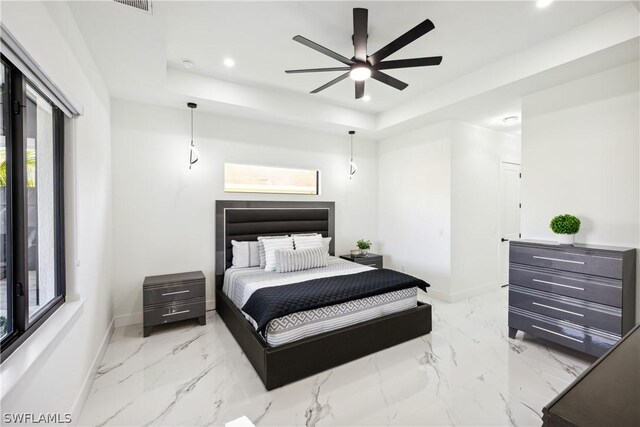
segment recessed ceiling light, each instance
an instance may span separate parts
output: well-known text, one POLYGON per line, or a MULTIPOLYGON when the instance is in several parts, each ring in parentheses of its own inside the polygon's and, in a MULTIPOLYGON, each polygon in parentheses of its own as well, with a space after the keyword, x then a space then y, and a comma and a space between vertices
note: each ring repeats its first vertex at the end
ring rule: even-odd
POLYGON ((369 95, 364 95, 362 98, 362 101, 367 102, 368 102, 372 99, 371 98, 369 95))
POLYGON ((550 5, 553 1, 554 0, 538 0, 536 4, 538 8, 544 8, 550 5))
POLYGON ((186 68, 189 69, 193 67, 194 65, 194 63, 190 60, 186 59, 182 61, 182 65, 186 68))
POLYGON ((228 67, 234 67, 235 63, 235 61, 231 58, 228 57, 223 60, 224 65, 228 67))
POLYGON ((517 124, 519 121, 519 117, 517 116, 508 116, 510 117, 505 117, 502 121, 503 125, 506 126, 511 126, 517 124))

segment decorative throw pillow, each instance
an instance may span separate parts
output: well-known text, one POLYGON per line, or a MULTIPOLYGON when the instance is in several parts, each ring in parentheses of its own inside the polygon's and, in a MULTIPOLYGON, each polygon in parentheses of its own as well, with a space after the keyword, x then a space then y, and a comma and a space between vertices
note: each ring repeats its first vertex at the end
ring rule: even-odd
POLYGON ((306 270, 314 268, 325 267, 327 264, 323 247, 314 247, 305 249, 287 250, 279 249, 275 250, 275 271, 279 273, 283 273, 295 271, 306 270))
POLYGON ((289 237, 288 235, 283 235, 279 236, 260 236, 257 238, 259 245, 259 255, 260 265, 259 263, 260 268, 265 268, 266 263, 264 246, 262 242, 266 239, 279 239, 289 237))
POLYGON ((275 271, 276 267, 275 255, 275 251, 279 249, 293 250, 293 240, 290 236, 285 238, 273 239, 263 239, 262 241, 264 246, 265 254, 265 271, 275 271))
POLYGON ((241 242, 232 240, 232 266, 244 268, 249 267, 255 267, 260 265, 259 248, 258 241, 243 241, 241 242))
POLYGON ((317 247, 323 247, 323 242, 321 234, 315 234, 313 235, 293 235, 294 245, 296 250, 317 247))

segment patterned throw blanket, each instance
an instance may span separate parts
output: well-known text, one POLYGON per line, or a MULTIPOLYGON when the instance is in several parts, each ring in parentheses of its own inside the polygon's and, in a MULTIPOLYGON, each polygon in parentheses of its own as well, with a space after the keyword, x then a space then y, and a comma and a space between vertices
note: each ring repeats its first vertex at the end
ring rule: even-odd
POLYGON ((412 276, 392 270, 380 269, 342 276, 326 277, 293 284, 263 288, 254 292, 241 309, 257 323, 257 331, 263 333, 266 326, 271 320, 294 313, 342 303, 349 301, 409 288, 417 287, 425 291, 430 285, 423 281, 412 276))

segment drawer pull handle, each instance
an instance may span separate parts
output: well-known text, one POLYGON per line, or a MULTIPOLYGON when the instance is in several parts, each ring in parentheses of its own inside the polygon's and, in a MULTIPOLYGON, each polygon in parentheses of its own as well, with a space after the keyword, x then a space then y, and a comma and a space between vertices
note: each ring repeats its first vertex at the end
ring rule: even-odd
POLYGON ((162 296, 176 295, 179 294, 189 293, 191 291, 189 290, 181 290, 183 291, 179 291, 163 293, 162 296))
POLYGON ((532 327, 549 333, 563 337, 580 343, 584 343, 584 341, 553 331, 534 325, 532 325, 532 327))
POLYGON ((543 283, 552 285, 557 286, 564 287, 577 290, 584 291, 584 288, 578 287, 562 284, 537 279, 533 279, 534 282, 543 283))
POLYGON ((182 310, 184 311, 180 311, 171 313, 167 313, 162 315, 164 317, 177 315, 181 314, 188 313, 191 311, 189 310, 182 310))
POLYGON ((554 307, 543 304, 538 303, 536 302, 532 302, 533 305, 536 305, 542 307, 547 308, 558 311, 566 313, 571 314, 582 317, 584 317, 584 315, 583 314, 570 311, 554 307))
POLYGON ((585 263, 586 262, 569 260, 555 258, 538 256, 533 256, 534 259, 539 259, 546 260, 563 262, 568 263, 579 264, 584 265, 585 263))

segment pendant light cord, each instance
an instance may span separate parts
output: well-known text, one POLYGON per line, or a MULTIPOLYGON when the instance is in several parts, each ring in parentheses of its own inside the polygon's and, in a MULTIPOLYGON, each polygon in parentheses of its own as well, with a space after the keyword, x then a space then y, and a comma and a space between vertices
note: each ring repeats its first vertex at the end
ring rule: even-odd
POLYGON ((191 169, 193 164, 195 164, 198 160, 198 156, 197 152, 195 148, 194 139, 194 109, 197 108, 197 104, 193 103, 188 103, 187 105, 191 110, 191 138, 189 158, 189 169, 191 169))
POLYGON ((353 134, 350 135, 351 141, 351 157, 350 161, 353 162, 353 134))

